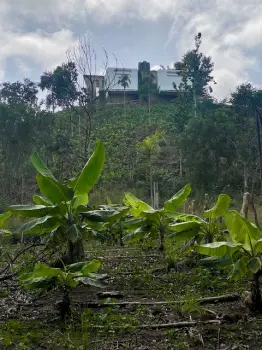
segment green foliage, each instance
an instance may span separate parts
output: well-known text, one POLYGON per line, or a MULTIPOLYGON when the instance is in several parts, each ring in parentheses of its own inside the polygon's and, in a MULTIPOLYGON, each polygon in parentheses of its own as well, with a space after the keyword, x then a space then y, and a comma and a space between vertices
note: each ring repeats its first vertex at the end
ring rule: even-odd
POLYGON ((181 206, 185 201, 187 199, 191 192, 191 185, 189 184, 187 185, 177 193, 169 200, 164 204, 164 209, 167 211, 173 212, 180 208, 181 206))
POLYGON ((216 221, 218 218, 225 215, 231 202, 231 198, 225 194, 221 194, 218 198, 214 207, 204 212, 204 216, 209 219, 206 221, 200 217, 193 215, 188 215, 176 213, 175 217, 178 222, 174 224, 169 225, 169 229, 176 232, 170 235, 169 238, 175 241, 179 241, 190 242, 189 246, 193 246, 196 241, 199 244, 204 242, 208 243, 219 240, 224 236, 223 230, 225 225, 219 225, 216 221))
POLYGON ((130 194, 126 194, 124 199, 124 203, 130 207, 130 211, 133 216, 141 219, 140 227, 125 236, 124 240, 129 243, 134 242, 146 237, 154 237, 158 234, 160 238, 160 248, 164 250, 165 235, 172 229, 172 225, 174 220, 174 214, 175 210, 179 208, 187 198, 191 191, 191 185, 187 185, 173 196, 169 201, 165 202, 164 206, 161 210, 156 210, 151 207, 144 202, 138 199, 134 196, 130 194))
POLYGON ((36 264, 33 272, 21 275, 19 281, 21 285, 28 289, 43 289, 50 290, 50 288, 74 288, 78 285, 82 284, 86 285, 90 285, 98 287, 103 286, 99 280, 103 277, 96 273, 100 267, 100 262, 95 260, 90 262, 84 262, 73 264, 66 266, 64 270, 53 268, 43 263, 38 263, 36 264))
POLYGON ((225 215, 225 223, 229 232, 227 241, 215 242, 195 247, 200 254, 208 255, 212 257, 224 257, 227 255, 233 257, 229 264, 233 264, 233 269, 231 275, 232 278, 237 279, 241 278, 249 273, 254 274, 258 273, 261 269, 262 264, 261 261, 261 251, 262 233, 256 226, 243 217, 236 211, 232 210, 227 212, 225 215))
POLYGON ((231 202, 231 198, 226 194, 221 194, 218 198, 216 203, 214 207, 204 212, 204 216, 207 218, 212 219, 216 219, 220 217, 224 216, 228 209, 231 202))
POLYGON ((9 212, 15 215, 30 218, 37 218, 32 221, 27 222, 18 229, 17 232, 26 233, 37 233, 43 237, 49 244, 59 241, 63 244, 69 242, 68 249, 68 254, 72 262, 78 261, 83 253, 83 248, 75 248, 75 244, 83 244, 82 241, 90 227, 83 222, 81 213, 89 211, 85 206, 88 202, 88 193, 94 186, 98 180, 104 163, 104 146, 99 142, 97 142, 95 151, 79 174, 74 180, 69 182, 69 185, 57 181, 52 173, 36 153, 32 155, 31 160, 36 169, 41 173, 37 175, 37 183, 43 197, 38 196, 34 196, 35 202, 42 204, 33 205, 16 205, 8 207, 9 212))

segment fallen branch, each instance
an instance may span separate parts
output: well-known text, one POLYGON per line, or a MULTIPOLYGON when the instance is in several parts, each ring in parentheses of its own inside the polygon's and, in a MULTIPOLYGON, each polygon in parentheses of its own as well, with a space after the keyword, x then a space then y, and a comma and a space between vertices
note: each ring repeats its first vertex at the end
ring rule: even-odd
POLYGON ((133 256, 113 256, 101 257, 97 257, 97 259, 102 260, 106 260, 123 259, 128 259, 132 260, 133 259, 150 258, 161 258, 164 256, 157 254, 151 254, 153 255, 149 255, 133 256))
MULTIPOLYGON (((188 321, 172 323, 162 324, 145 324, 138 326, 132 325, 118 326, 112 327, 115 329, 133 328, 136 329, 160 329, 179 328, 186 328, 199 325, 204 325, 213 324, 220 325, 222 321, 218 320, 208 320, 206 321, 188 321)), ((91 328, 100 329, 104 329, 109 327, 107 326, 94 326, 91 328)))
MULTIPOLYGON (((92 302, 84 303, 85 307, 90 308, 96 308, 117 307, 139 306, 141 305, 147 306, 166 305, 173 305, 177 304, 182 305, 186 303, 185 301, 124 301, 122 302, 115 303, 111 302, 107 303, 92 302)), ((233 294, 229 295, 225 295, 213 297, 209 297, 201 298, 196 300, 199 304, 203 305, 204 304, 212 304, 220 302, 229 302, 236 301, 241 299, 241 296, 238 294, 233 294)))
POLYGON ((185 328, 194 326, 198 325, 213 324, 221 324, 221 321, 217 320, 209 320, 205 321, 192 321, 178 322, 174 323, 160 324, 144 325, 138 326, 138 328, 145 329, 154 329, 173 328, 185 328))
POLYGON ((241 295, 238 293, 234 293, 232 294, 219 296, 213 297, 207 297, 199 299, 197 299, 197 302, 199 302, 199 304, 214 304, 220 302, 231 302, 236 301, 241 299, 241 295))

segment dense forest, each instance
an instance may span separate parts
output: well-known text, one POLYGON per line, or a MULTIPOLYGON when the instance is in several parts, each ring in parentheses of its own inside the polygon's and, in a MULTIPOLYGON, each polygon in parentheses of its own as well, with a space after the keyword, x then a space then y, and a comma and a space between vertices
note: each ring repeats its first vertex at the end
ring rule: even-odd
POLYGON ((201 52, 201 33, 195 37, 195 46, 173 65, 182 79, 179 87, 174 84, 175 94, 173 101, 165 102, 158 98, 158 89, 150 74, 141 74, 138 102, 127 101, 125 92, 130 80, 123 75, 120 82, 124 89, 123 102, 109 103, 106 91, 95 93, 93 76, 96 56, 86 40, 68 54, 68 61, 39 77, 39 81, 3 82, 0 89, 0 155, 1 159, 0 220, 0 347, 6 349, 131 349, 136 350, 187 349, 260 349, 262 342, 261 324, 262 302, 261 282, 262 270, 261 192, 262 188, 261 115, 262 91, 247 83, 238 86, 225 101, 217 101, 212 95, 212 85, 221 83, 213 78, 214 65, 211 58, 201 52), (243 197, 242 212, 233 209, 238 208, 243 197), (84 75, 86 84, 80 84, 84 75))

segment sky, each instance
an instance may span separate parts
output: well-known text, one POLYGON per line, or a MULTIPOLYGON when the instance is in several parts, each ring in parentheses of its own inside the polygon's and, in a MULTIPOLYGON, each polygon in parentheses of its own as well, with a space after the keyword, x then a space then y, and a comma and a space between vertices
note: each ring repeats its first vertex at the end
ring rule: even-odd
POLYGON ((103 47, 109 55, 109 65, 115 65, 114 56, 123 67, 136 68, 139 61, 149 61, 152 68, 161 65, 166 66, 180 59, 186 51, 193 48, 195 35, 201 31, 203 40, 201 48, 204 54, 211 56, 215 65, 214 76, 217 83, 214 87, 214 96, 220 99, 227 97, 240 83, 250 81, 256 86, 262 86, 262 77, 260 71, 262 52, 262 0, 111 0, 0 0, 0 82, 21 80, 25 77, 38 82, 42 72, 53 69, 58 65, 66 61, 66 52, 77 45, 79 38, 88 37, 97 50, 98 62, 104 62, 103 47))

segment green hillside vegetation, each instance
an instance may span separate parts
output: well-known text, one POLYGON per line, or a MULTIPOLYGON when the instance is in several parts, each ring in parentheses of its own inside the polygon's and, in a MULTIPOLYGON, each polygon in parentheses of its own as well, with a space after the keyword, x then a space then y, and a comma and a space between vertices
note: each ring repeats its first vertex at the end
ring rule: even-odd
MULTIPOLYGON (((217 101, 212 95, 212 86, 217 83, 214 79, 212 58, 201 53, 201 32, 195 38, 195 46, 173 65, 181 77, 181 86, 175 86, 175 99, 165 103, 157 98, 158 90, 148 72, 140 75, 139 102, 129 102, 125 91, 122 102, 112 104, 105 99, 106 91, 96 96, 93 89, 79 85, 80 78, 88 73, 84 58, 92 59, 81 44, 70 61, 42 74, 38 84, 26 79, 22 82, 4 82, 0 89, 0 321, 0 348, 9 349, 171 349, 227 349, 262 348, 262 335, 260 323, 262 308, 261 280, 262 272, 262 245, 261 216, 262 170, 261 125, 262 91, 247 83, 238 86, 225 101, 217 101), (37 100, 39 89, 46 93, 44 101, 37 100), (238 212, 243 198, 242 210, 238 212)), ((120 80, 125 90, 129 81, 126 76, 120 80)))

